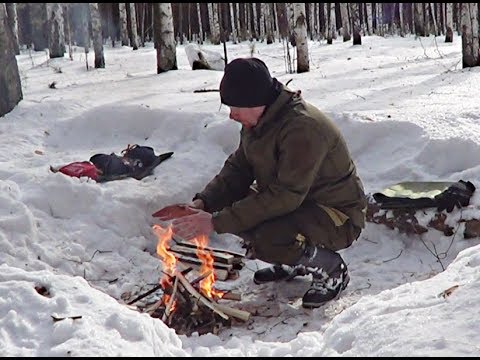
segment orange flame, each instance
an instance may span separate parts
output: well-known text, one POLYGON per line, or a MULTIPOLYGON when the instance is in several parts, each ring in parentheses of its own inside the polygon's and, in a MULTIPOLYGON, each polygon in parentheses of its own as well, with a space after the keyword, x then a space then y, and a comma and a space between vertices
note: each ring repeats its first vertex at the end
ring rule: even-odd
MULTIPOLYGON (((171 226, 165 229, 158 225, 154 225, 153 230, 156 235, 158 239, 157 248, 157 254, 162 258, 163 264, 164 274, 160 282, 160 283, 164 289, 169 285, 172 285, 169 275, 173 275, 175 271, 176 263, 177 261, 175 257, 171 252, 167 250, 168 244, 172 237, 172 231, 171 226)), ((162 303, 167 304, 170 299, 170 295, 164 294, 162 298, 162 303)), ((175 308, 175 303, 173 303, 170 311, 172 312, 175 308)))
MULTIPOLYGON (((208 276, 201 280, 199 284, 202 293, 206 296, 210 298, 214 297, 219 298, 223 297, 224 293, 213 288, 213 285, 215 281, 214 266, 213 267, 214 260, 211 251, 205 249, 208 243, 208 237, 203 235, 191 240, 197 245, 196 253, 198 258, 201 262, 200 271, 200 276, 210 272, 208 276)), ((166 228, 164 228, 157 224, 153 226, 153 230, 158 239, 157 248, 157 253, 162 260, 165 274, 160 281, 160 284, 165 288, 169 285, 171 286, 170 276, 174 275, 176 268, 177 260, 174 254, 168 250, 168 246, 173 234, 171 225, 166 228)), ((164 294, 162 301, 166 304, 170 300, 170 295, 164 294)), ((170 310, 172 313, 176 306, 176 302, 174 302, 170 310)))
POLYGON ((214 260, 212 255, 210 251, 204 250, 208 243, 208 236, 202 235, 193 239, 193 241, 197 247, 197 257, 201 260, 202 264, 200 268, 200 274, 202 275, 211 272, 208 276, 201 280, 199 284, 202 291, 207 297, 212 298, 215 296, 221 298, 223 295, 223 293, 214 289, 213 285, 215 281, 214 267, 213 266, 214 260))

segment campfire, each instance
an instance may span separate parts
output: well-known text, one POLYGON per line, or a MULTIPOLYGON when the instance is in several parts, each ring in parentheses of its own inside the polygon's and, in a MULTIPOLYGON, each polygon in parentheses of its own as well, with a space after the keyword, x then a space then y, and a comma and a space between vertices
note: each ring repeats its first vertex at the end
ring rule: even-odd
POLYGON ((251 313, 228 306, 225 300, 241 300, 240 294, 215 288, 216 280, 225 281, 238 278, 240 269, 244 266, 243 255, 235 252, 208 247, 208 236, 200 236, 188 242, 179 239, 173 235, 170 227, 164 228, 158 225, 154 225, 153 230, 158 238, 157 253, 163 264, 163 274, 155 288, 129 302, 129 306, 158 290, 164 290, 161 298, 153 303, 145 305, 141 312, 149 313, 152 317, 159 318, 180 335, 184 334, 188 336, 196 332, 200 334, 211 333, 217 334, 222 327, 231 327, 233 319, 244 322, 249 320, 251 313))

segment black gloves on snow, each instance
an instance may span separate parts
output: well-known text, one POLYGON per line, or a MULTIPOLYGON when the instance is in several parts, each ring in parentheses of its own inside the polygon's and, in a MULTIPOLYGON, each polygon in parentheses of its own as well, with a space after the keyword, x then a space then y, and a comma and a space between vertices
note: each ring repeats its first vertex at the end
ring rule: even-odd
POLYGON ((451 185, 443 192, 435 197, 436 202, 438 205, 437 210, 440 211, 447 210, 448 214, 453 210, 456 205, 459 208, 469 205, 470 198, 475 190, 475 186, 469 181, 466 182, 461 180, 451 185))

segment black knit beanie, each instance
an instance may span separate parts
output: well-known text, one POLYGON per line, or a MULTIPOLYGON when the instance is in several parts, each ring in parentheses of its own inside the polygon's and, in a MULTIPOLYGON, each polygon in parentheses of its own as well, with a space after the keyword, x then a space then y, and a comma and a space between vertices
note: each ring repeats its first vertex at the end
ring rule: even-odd
POLYGON ((238 58, 225 65, 224 75, 220 84, 220 94, 222 103, 229 106, 248 108, 272 104, 278 96, 280 92, 279 82, 274 78, 272 78, 266 65, 262 60, 255 58, 238 58))

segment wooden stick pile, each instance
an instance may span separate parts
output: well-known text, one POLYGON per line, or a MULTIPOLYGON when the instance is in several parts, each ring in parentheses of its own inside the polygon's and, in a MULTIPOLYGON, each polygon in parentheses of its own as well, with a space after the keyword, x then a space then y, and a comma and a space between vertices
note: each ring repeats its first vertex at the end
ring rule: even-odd
POLYGON ((189 336, 196 332, 200 335, 207 333, 217 334, 222 327, 230 327, 233 319, 245 322, 250 319, 250 313, 226 305, 224 300, 241 300, 241 295, 231 291, 227 292, 222 290, 223 294, 210 296, 204 294, 200 287, 201 281, 210 275, 213 270, 217 280, 224 281, 237 278, 239 270, 244 266, 242 254, 220 249, 205 247, 203 251, 208 251, 214 259, 213 268, 209 273, 199 274, 201 262, 197 257, 198 250, 195 244, 187 242, 175 240, 168 250, 173 253, 177 259, 176 268, 174 274, 168 274, 168 280, 150 290, 146 293, 135 298, 126 304, 131 305, 159 290, 163 290, 163 296, 153 303, 147 304, 140 310, 155 318, 159 318, 176 331, 177 334, 189 336))

